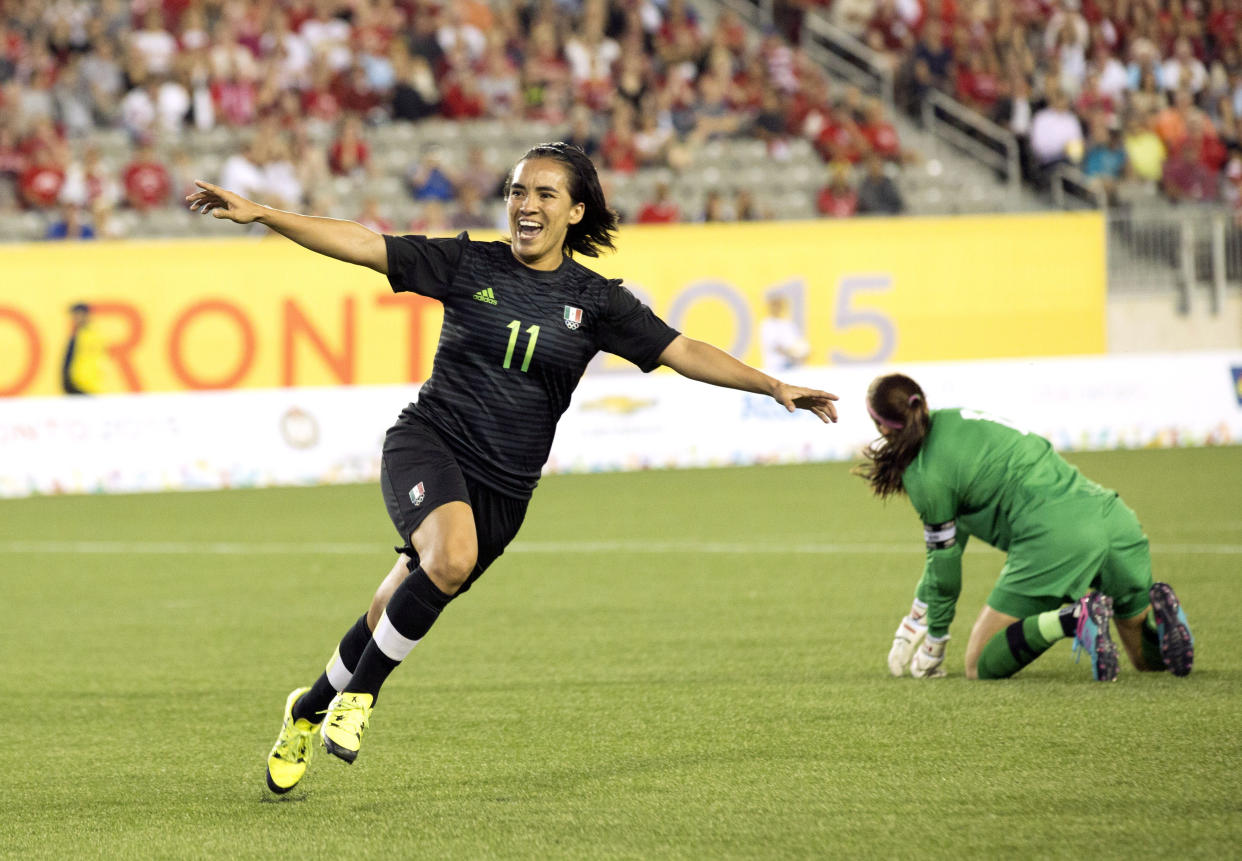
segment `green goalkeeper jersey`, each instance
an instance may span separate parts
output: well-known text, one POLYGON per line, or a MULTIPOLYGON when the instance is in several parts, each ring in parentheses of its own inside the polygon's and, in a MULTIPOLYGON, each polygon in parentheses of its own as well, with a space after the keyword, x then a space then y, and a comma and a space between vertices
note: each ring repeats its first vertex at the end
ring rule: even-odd
POLYGON ((1047 439, 1016 427, 991 414, 965 409, 932 410, 930 427, 919 452, 903 474, 903 487, 924 524, 927 553, 923 576, 917 588, 917 597, 928 605, 929 634, 940 637, 948 632, 961 586, 961 554, 972 535, 1007 553, 1014 539, 1035 534, 1047 527, 1047 506, 1072 498, 1115 497, 1114 493, 1089 480, 1056 453, 1047 439))

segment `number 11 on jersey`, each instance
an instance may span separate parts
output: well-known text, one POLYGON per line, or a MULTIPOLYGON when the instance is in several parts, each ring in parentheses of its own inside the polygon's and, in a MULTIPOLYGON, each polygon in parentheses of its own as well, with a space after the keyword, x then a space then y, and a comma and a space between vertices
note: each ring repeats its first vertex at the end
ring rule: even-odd
MULTIPOLYGON (((510 368, 521 327, 520 320, 513 320, 507 326, 511 331, 506 354, 502 366, 505 370, 510 368)), ((529 340, 520 369, 523 373, 527 372, 534 352, 540 328, 538 325, 530 325, 526 330, 529 336, 529 340)))

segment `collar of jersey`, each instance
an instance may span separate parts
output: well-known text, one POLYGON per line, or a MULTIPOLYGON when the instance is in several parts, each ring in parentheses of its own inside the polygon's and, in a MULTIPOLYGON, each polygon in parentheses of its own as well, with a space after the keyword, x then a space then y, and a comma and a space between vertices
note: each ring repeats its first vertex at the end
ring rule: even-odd
POLYGON ((507 246, 508 257, 515 269, 540 280, 552 280, 563 274, 570 262, 569 256, 564 256, 559 266, 553 270, 541 270, 530 267, 520 261, 513 253, 511 246, 507 246))

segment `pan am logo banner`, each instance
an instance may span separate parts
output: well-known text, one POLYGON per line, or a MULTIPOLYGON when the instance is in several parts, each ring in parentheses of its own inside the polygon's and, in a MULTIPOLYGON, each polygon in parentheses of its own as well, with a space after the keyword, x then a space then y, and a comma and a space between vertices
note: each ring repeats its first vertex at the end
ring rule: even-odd
MULTIPOLYGON (((779 306, 811 348, 808 365, 955 360, 1098 354, 1106 350, 1104 226, 1098 213, 625 227, 619 237, 619 253, 583 262, 610 278, 615 276, 673 326, 758 366, 761 323, 779 306)), ((104 392, 128 392, 415 383, 429 375, 442 315, 440 303, 411 294, 394 294, 379 274, 305 251, 285 239, 262 239, 0 246, 0 396, 57 394, 73 303, 88 302, 103 354, 104 392)), ((592 364, 591 373, 634 370, 622 359, 602 355, 592 364)))

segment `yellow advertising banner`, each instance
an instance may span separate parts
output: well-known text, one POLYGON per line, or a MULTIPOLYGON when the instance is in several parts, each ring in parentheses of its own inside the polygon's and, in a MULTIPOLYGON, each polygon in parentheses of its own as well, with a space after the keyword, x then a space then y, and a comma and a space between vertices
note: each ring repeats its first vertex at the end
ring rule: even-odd
MULTIPOLYGON (((1106 351, 1105 227, 1098 213, 1006 216, 624 227, 618 241, 619 253, 583 263, 625 283, 673 326, 759 365, 758 331, 774 296, 784 297, 788 315, 810 346, 809 364, 942 360, 1092 354, 1106 351)), ((60 243, 0 247, 0 396, 59 394, 72 304, 89 303, 96 342, 102 345, 103 391, 152 391, 419 382, 429 374, 441 318, 438 302, 391 292, 382 275, 304 251, 283 238, 225 241, 60 243)), ((628 367, 621 359, 599 359, 596 371, 628 367)))

